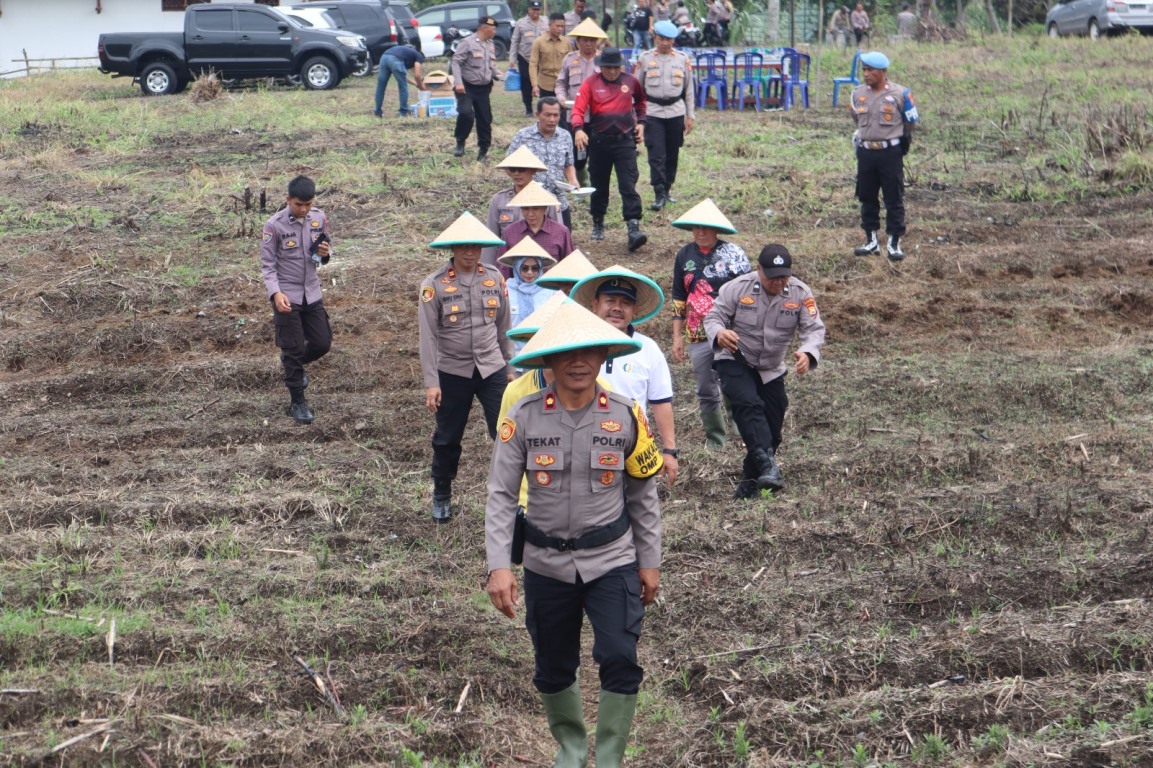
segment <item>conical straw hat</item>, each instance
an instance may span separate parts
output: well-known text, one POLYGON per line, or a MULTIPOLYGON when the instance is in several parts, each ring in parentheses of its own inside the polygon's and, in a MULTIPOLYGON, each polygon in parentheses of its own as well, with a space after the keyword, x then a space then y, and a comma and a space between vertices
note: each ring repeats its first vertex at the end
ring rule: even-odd
POLYGON ((568 299, 565 295, 556 291, 550 298, 526 317, 516 326, 505 333, 508 337, 517 341, 526 341, 532 338, 542 325, 547 322, 560 306, 565 303, 568 299))
POLYGON ((579 349, 604 348, 609 359, 639 351, 641 343, 629 337, 575 302, 565 301, 527 343, 519 355, 510 361, 511 366, 527 368, 545 368, 545 356, 579 349))
POLYGON ((556 266, 537 279, 536 284, 542 287, 555 289, 568 288, 582 279, 597 272, 596 268, 578 248, 558 262, 556 266))
POLYGON ((560 206, 559 201, 539 183, 531 180, 507 205, 511 207, 560 206))
POLYGON ((533 238, 526 234, 522 239, 496 260, 501 264, 511 268, 515 267, 515 263, 518 259, 528 257, 535 257, 541 262, 543 274, 543 267, 551 267, 557 263, 556 259, 542 248, 533 238))
POLYGON ((607 34, 591 19, 584 19, 567 35, 571 37, 586 37, 598 39, 608 39, 607 34))
POLYGON ((614 266, 585 278, 578 282, 572 289, 569 294, 572 299, 584 307, 591 309, 597 291, 603 284, 616 281, 626 283, 636 292, 635 316, 631 324, 638 325, 656 316, 664 302, 663 292, 657 283, 645 276, 619 265, 614 266))
POLYGON ((528 169, 538 171, 548 171, 547 167, 526 145, 522 145, 494 167, 501 168, 528 169))
POLYGON ((505 244, 503 239, 491 232, 486 226, 470 213, 466 211, 434 240, 429 247, 445 249, 455 245, 501 246, 505 244))
POLYGON ((689 231, 694 226, 710 227, 725 233, 736 234, 736 229, 710 198, 706 198, 677 219, 671 222, 672 226, 689 231))

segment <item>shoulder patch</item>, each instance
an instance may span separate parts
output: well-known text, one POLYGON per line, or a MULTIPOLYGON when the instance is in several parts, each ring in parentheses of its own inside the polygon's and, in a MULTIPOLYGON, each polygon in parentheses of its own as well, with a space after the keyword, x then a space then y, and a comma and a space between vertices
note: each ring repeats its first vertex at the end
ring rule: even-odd
POLYGON ((432 286, 427 286, 422 287, 421 294, 421 298, 423 302, 427 303, 432 301, 435 295, 435 291, 432 286))
POLYGON ((270 242, 273 238, 273 233, 268 230, 264 230, 262 236, 262 242, 266 243, 270 242))
POLYGON ((810 296, 804 299, 802 303, 807 309, 809 316, 816 317, 818 313, 818 310, 814 298, 810 296))
POLYGON ((516 429, 516 423, 509 417, 505 417, 502 422, 499 429, 499 438, 502 443, 507 443, 514 436, 516 429))

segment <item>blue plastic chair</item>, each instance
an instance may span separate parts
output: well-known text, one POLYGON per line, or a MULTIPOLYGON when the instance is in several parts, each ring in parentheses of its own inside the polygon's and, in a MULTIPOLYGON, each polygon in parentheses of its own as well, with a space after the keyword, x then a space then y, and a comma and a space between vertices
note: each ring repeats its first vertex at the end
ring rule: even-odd
POLYGON ((784 110, 790 110, 795 104, 795 90, 799 88, 801 92, 803 108, 808 109, 810 105, 808 76, 811 59, 808 54, 799 53, 787 54, 783 60, 783 77, 781 99, 781 105, 784 110))
POLYGON ((715 86, 718 110, 725 110, 726 95, 728 88, 728 82, 724 67, 725 59, 724 53, 710 52, 698 54, 696 59, 697 81, 697 93, 696 102, 702 109, 706 105, 709 89, 715 86))
POLYGON ((761 95, 761 82, 764 57, 761 53, 751 52, 737 53, 733 58, 734 66, 734 81, 732 87, 732 100, 736 103, 738 110, 743 111, 743 106, 747 89, 755 100, 755 108, 758 112, 762 110, 761 95))
POLYGON ((849 76, 845 77, 837 77, 833 79, 834 88, 832 102, 833 107, 837 106, 839 90, 841 86, 847 85, 853 88, 860 85, 859 72, 859 68, 861 52, 857 51, 853 57, 849 76))
POLYGON ((627 73, 631 73, 633 68, 633 59, 634 49, 630 48, 625 48, 620 50, 623 58, 624 58, 624 65, 621 70, 627 73))

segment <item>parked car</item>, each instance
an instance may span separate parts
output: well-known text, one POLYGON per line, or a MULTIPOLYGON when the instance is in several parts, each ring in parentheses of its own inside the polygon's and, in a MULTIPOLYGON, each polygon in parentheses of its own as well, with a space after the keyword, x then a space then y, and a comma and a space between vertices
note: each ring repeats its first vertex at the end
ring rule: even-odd
POLYGON ((272 77, 298 78, 307 89, 322 90, 335 87, 343 77, 364 66, 368 55, 361 38, 343 31, 304 27, 276 9, 258 4, 215 4, 190 5, 184 13, 184 32, 105 33, 98 37, 98 55, 101 72, 117 77, 132 77, 146 95, 161 95, 181 92, 199 73, 213 71, 224 79, 272 77))
POLYGON ((1135 3, 1118 0, 1059 0, 1049 11, 1046 18, 1046 28, 1050 37, 1054 38, 1065 35, 1086 35, 1094 40, 1105 34, 1119 33, 1133 27, 1147 33, 1153 32, 1153 0, 1145 0, 1135 3))
POLYGON ((420 51, 421 43, 417 28, 418 24, 407 3, 390 0, 325 0, 321 2, 313 2, 290 5, 291 9, 321 9, 333 19, 340 29, 351 31, 364 37, 368 46, 370 66, 355 74, 362 76, 369 74, 387 49, 399 44, 408 44, 420 51))
POLYGON ((502 61, 507 57, 511 43, 512 29, 515 19, 508 4, 504 2, 492 2, 488 0, 465 0, 430 7, 419 11, 416 16, 421 24, 441 26, 442 30, 452 27, 462 31, 476 32, 481 16, 492 16, 498 23, 494 44, 497 58, 502 61))
POLYGON ((446 49, 445 43, 442 31, 439 26, 422 24, 417 28, 421 39, 421 50, 427 58, 433 58, 445 55, 446 49))

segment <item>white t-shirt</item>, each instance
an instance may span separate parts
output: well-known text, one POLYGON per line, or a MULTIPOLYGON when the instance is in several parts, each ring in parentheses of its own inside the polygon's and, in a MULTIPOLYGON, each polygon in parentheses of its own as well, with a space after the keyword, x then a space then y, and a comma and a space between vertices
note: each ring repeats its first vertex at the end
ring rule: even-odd
POLYGON ((641 349, 634 353, 606 361, 601 370, 601 376, 609 382, 613 392, 634 399, 646 411, 650 402, 670 402, 673 397, 673 388, 670 370, 667 361, 658 345, 650 338, 634 330, 631 337, 642 343, 641 349))

